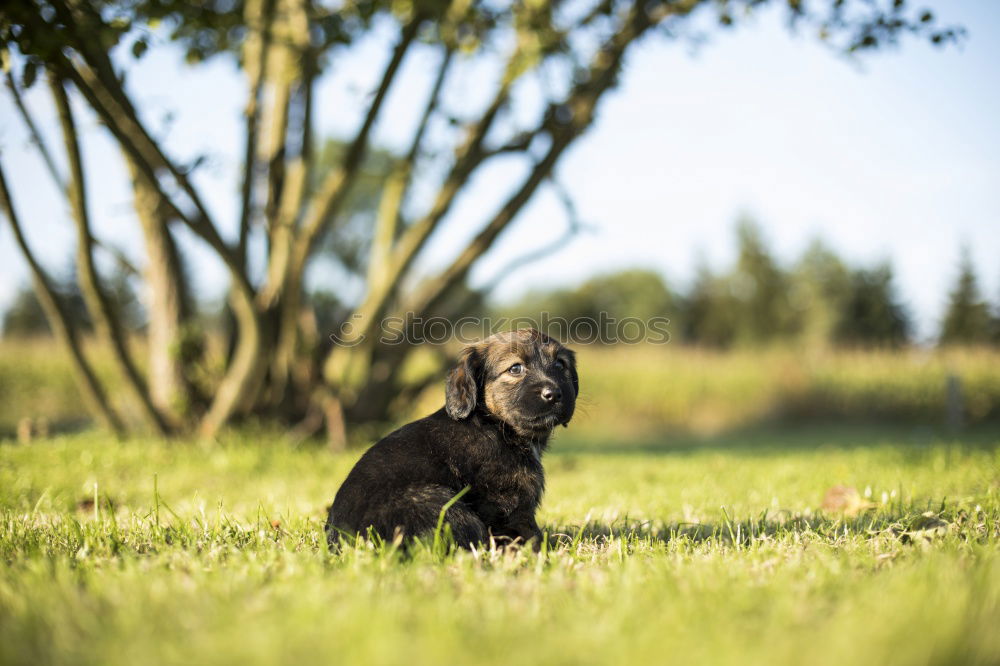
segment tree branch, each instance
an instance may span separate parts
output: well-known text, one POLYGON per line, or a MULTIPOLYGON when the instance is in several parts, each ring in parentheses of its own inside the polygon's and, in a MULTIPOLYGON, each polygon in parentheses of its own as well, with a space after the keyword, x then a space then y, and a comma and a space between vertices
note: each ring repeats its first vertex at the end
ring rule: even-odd
MULTIPOLYGON (((365 335, 388 306, 403 276, 447 214, 459 192, 475 170, 487 159, 499 152, 483 148, 484 141, 500 111, 506 105, 513 87, 520 76, 530 69, 531 58, 524 53, 519 44, 508 57, 499 85, 492 101, 476 124, 469 129, 466 139, 456 151, 456 159, 440 188, 431 209, 407 229, 398 240, 379 281, 370 285, 365 299, 358 309, 358 335, 365 335)), ((521 147, 526 150, 532 140, 543 128, 518 136, 506 147, 508 152, 521 147)), ((530 37, 531 27, 525 24, 518 29, 519 41, 528 41, 538 47, 539 41, 530 37)), ((525 8, 528 15, 535 13, 536 8, 525 8)))
POLYGON ((66 183, 56 164, 51 152, 25 105, 11 71, 7 71, 5 79, 6 84, 11 93, 16 107, 23 122, 28 130, 32 142, 38 150, 52 178, 60 192, 66 192, 66 183))
POLYGON ((561 235, 546 245, 514 258, 494 273, 493 278, 485 281, 486 287, 478 292, 481 298, 491 292, 508 277, 525 266, 543 259, 562 250, 575 237, 588 228, 579 217, 575 204, 562 186, 550 177, 549 182, 557 190, 557 194, 567 214, 567 227, 561 235))
MULTIPOLYGON (((278 251, 271 255, 273 263, 269 268, 269 274, 276 282, 281 272, 289 271, 292 288, 285 291, 278 316, 277 342, 272 357, 268 400, 275 405, 285 398, 286 389, 299 339, 298 335, 301 305, 301 274, 287 265, 291 241, 291 232, 305 201, 311 162, 311 134, 314 67, 311 53, 303 53, 304 61, 299 95, 301 110, 301 143, 299 152, 288 164, 285 184, 278 213, 277 226, 271 247, 278 251)), ((269 307, 275 303, 264 300, 267 294, 258 300, 262 306, 269 307)))
POLYGON ((53 65, 58 75, 72 82, 114 137, 157 191, 163 200, 180 219, 212 247, 229 266, 236 266, 235 257, 205 217, 193 217, 183 212, 164 191, 157 177, 157 169, 168 168, 166 159, 140 123, 134 113, 120 107, 114 100, 115 96, 96 75, 93 71, 84 65, 78 67, 62 54, 56 54, 53 65))
POLYGON ((348 149, 341 167, 328 175, 310 204, 304 219, 302 231, 297 240, 297 250, 295 254, 295 269, 301 271, 318 235, 343 204, 357 174, 367 148, 370 133, 388 92, 406 53, 417 35, 419 27, 423 20, 423 16, 417 13, 403 28, 362 125, 348 149))
POLYGON ((356 311, 358 325, 356 329, 358 337, 368 334, 381 313, 385 310, 398 287, 400 279, 410 266, 451 207, 462 186, 483 159, 482 143, 495 118, 507 100, 510 92, 509 81, 505 79, 500 84, 492 102, 476 125, 471 128, 464 143, 458 150, 455 162, 438 191, 435 201, 430 210, 421 218, 408 227, 397 241, 386 268, 379 281, 371 284, 365 299, 356 311))
POLYGON ((245 21, 250 30, 243 52, 243 56, 249 82, 250 91, 245 112, 246 122, 244 152, 244 169, 242 182, 237 256, 245 264, 253 201, 253 187, 256 164, 261 100, 271 38, 274 12, 274 0, 251 0, 246 3, 244 10, 245 21))
POLYGON ((275 35, 269 50, 268 66, 264 71, 265 81, 270 89, 271 102, 268 108, 269 117, 264 160, 267 166, 267 200, 265 211, 271 236, 280 233, 285 236, 284 243, 290 242, 291 229, 283 225, 281 209, 286 188, 286 173, 291 157, 288 153, 288 135, 293 92, 296 83, 304 78, 307 68, 305 63, 310 44, 309 24, 304 0, 276 0, 278 7, 273 29, 275 35))
MULTIPOLYGON (((78 66, 61 52, 53 52, 53 64, 59 76, 71 81, 84 96, 119 142, 134 158, 152 184, 156 184, 165 200, 177 211, 178 217, 207 242, 220 256, 232 272, 240 275, 249 289, 249 284, 235 255, 219 235, 203 202, 184 171, 168 158, 140 121, 133 105, 124 90, 107 53, 96 47, 92 35, 85 33, 88 29, 95 33, 104 27, 100 17, 85 4, 75 4, 72 11, 63 0, 52 0, 52 5, 70 33, 73 47, 83 56, 86 66, 78 66), (163 191, 156 172, 161 169, 167 171, 176 184, 184 193, 197 212, 195 217, 184 214, 163 191)), ((39 15, 30 15, 31 26, 43 34, 57 31, 39 15)))
MULTIPOLYGON (((367 149, 369 136, 381 110, 389 89, 407 52, 417 35, 423 16, 418 13, 413 16, 403 28, 362 124, 348 148, 340 167, 329 174, 310 203, 299 233, 294 241, 286 270, 283 266, 269 266, 269 279, 259 297, 262 306, 272 303, 283 297, 280 347, 275 359, 279 375, 287 369, 295 340, 295 326, 300 305, 303 274, 315 242, 321 232, 342 206, 359 171, 367 149)), ((285 380, 278 378, 278 387, 285 380)))
POLYGON ((484 150, 483 155, 484 160, 503 154, 520 153, 526 152, 535 138, 546 131, 546 127, 544 124, 531 130, 523 131, 517 133, 507 142, 495 147, 484 150))
POLYGON ((506 229, 548 174, 565 149, 591 124, 600 97, 614 83, 627 47, 657 22, 666 16, 667 12, 647 12, 644 2, 635 2, 619 28, 593 58, 588 77, 576 85, 564 103, 550 110, 549 131, 552 140, 547 153, 535 166, 517 191, 510 197, 493 218, 446 269, 424 285, 410 304, 410 309, 415 312, 424 312, 434 309, 453 287, 464 280, 472 266, 492 245, 501 232, 506 229))
MULTIPOLYGON (((7 72, 5 82, 12 95, 17 109, 31 136, 31 140, 40 154, 54 183, 61 193, 68 195, 69 189, 63 176, 59 171, 54 158, 38 128, 24 104, 22 96, 18 90, 11 72, 7 72)), ((142 273, 119 248, 92 237, 92 242, 94 246, 101 249, 111 256, 120 267, 132 276, 138 276, 142 273)))
POLYGON ((385 184, 377 211, 375 230, 369 261, 368 280, 369 290, 377 289, 389 277, 392 247, 397 235, 400 213, 410 181, 412 172, 419 155, 426 129, 438 105, 443 85, 452 62, 454 53, 453 49, 446 47, 438 72, 422 115, 419 121, 407 155, 397 165, 385 184))
POLYGON ((151 401, 148 389, 128 350, 124 332, 108 298, 101 286, 93 255, 93 241, 86 198, 86 188, 77 132, 68 97, 61 81, 50 72, 48 78, 60 122, 69 169, 68 192, 78 238, 77 253, 78 275, 83 296, 100 336, 110 342, 113 357, 129 389, 138 402, 144 420, 160 435, 166 435, 170 429, 151 401))
POLYGON ((0 166, 0 204, 10 223, 17 243, 28 264, 40 303, 56 337, 66 346, 70 353, 73 369, 84 400, 101 424, 120 437, 124 431, 122 422, 111 407, 106 394, 89 363, 84 356, 77 332, 70 320, 65 308, 53 288, 49 279, 28 246, 13 204, 2 166, 0 166))
POLYGON ((307 52, 302 55, 303 61, 297 98, 301 111, 299 132, 300 144, 298 152, 287 164, 285 171, 285 180, 277 216, 278 224, 289 228, 293 228, 304 205, 308 192, 308 178, 312 161, 312 141, 313 90, 315 75, 314 53, 307 52))
POLYGON ((142 272, 128 257, 122 250, 114 245, 103 241, 92 235, 91 242, 94 247, 100 249, 113 259, 118 266, 123 272, 131 277, 141 277, 142 272))
POLYGON ((288 19, 288 24, 282 28, 287 34, 286 42, 299 45, 295 51, 292 46, 274 46, 280 56, 273 59, 278 63, 273 86, 276 90, 272 106, 271 148, 268 156, 269 198, 267 209, 269 252, 266 280, 257 299, 263 309, 273 307, 285 292, 286 283, 290 280, 289 271, 294 269, 291 263, 296 223, 304 205, 307 193, 312 137, 311 131, 313 90, 315 71, 314 56, 309 46, 309 26, 303 9, 288 19), (292 81, 299 81, 298 101, 302 108, 299 128, 300 144, 295 155, 288 155, 289 118, 293 99, 292 81))

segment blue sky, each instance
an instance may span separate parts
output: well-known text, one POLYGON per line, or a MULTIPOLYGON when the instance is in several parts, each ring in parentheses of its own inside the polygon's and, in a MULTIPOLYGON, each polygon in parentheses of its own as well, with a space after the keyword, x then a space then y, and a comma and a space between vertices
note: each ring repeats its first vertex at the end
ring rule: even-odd
MULTIPOLYGON (((595 227, 542 263, 531 265, 498 285, 497 295, 510 298, 527 289, 570 284, 596 272, 641 264, 661 271, 671 284, 683 289, 700 260, 721 269, 734 259, 733 226, 740 214, 757 218, 780 259, 791 262, 813 238, 820 237, 855 265, 892 260, 901 290, 925 338, 934 331, 955 275, 961 246, 968 246, 987 296, 996 303, 1000 295, 1000 2, 966 0, 928 3, 944 21, 964 24, 970 33, 962 46, 939 49, 915 41, 851 62, 832 53, 807 35, 789 35, 776 12, 767 11, 732 31, 717 33, 694 54, 684 45, 651 38, 634 47, 619 86, 603 100, 595 127, 566 154, 557 175, 574 198, 582 217, 595 227)), ((149 122, 180 160, 204 152, 210 157, 197 182, 220 220, 234 221, 244 84, 232 64, 221 59, 196 69, 185 68, 171 49, 153 50, 128 78, 149 122)), ((74 244, 71 225, 5 95, 0 100, 0 149, 32 245, 53 271, 66 266, 74 244)), ((116 150, 91 118, 84 122, 93 214, 98 234, 136 252, 142 245, 131 215, 128 186, 116 150)), ((319 133, 347 133, 355 124, 360 103, 383 59, 388 31, 380 31, 349 58, 335 62, 333 74, 320 90, 316 113, 319 133)), ((523 166, 502 160, 479 175, 419 264, 426 271, 450 257, 509 192, 523 166)), ((552 192, 542 191, 472 275, 473 282, 489 281, 506 261, 562 234, 565 217, 552 192)), ((380 145, 402 146, 411 123, 407 110, 421 100, 433 59, 424 52, 410 58, 375 137, 380 145)), ((6 224, 0 228, 0 309, 27 275, 6 224)), ((225 285, 224 272, 203 252, 195 250, 198 281, 207 296, 217 295, 225 285)), ((43 85, 33 88, 28 102, 43 113, 43 131, 56 138, 43 85)), ((469 74, 452 104, 474 104, 487 90, 469 74)), ((319 269, 310 276, 314 284, 337 279, 319 269)))

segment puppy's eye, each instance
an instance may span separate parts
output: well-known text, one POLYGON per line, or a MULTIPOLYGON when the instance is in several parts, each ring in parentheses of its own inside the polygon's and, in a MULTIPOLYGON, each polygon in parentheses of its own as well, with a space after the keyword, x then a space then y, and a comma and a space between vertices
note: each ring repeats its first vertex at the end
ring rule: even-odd
POLYGON ((519 375, 523 374, 524 370, 524 366, 520 363, 516 363, 509 368, 508 372, 513 375, 519 375))
POLYGON ((565 364, 561 359, 557 359, 553 364, 553 367, 557 369, 563 369, 565 368, 565 364))

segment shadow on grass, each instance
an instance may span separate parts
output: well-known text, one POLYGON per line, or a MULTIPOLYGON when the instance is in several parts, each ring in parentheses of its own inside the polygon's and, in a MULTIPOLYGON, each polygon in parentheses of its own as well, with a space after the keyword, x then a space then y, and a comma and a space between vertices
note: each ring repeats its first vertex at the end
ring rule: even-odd
MULTIPOLYGON (((698 546, 738 550, 766 543, 822 543, 832 547, 859 538, 868 541, 877 539, 902 545, 925 546, 948 537, 984 544, 995 541, 1000 532, 1000 513, 949 508, 942 505, 934 511, 917 508, 901 509, 889 507, 852 516, 818 514, 806 516, 780 512, 746 520, 724 520, 712 523, 663 523, 622 521, 617 523, 589 522, 582 526, 547 527, 547 550, 551 553, 590 553, 614 551, 623 545, 625 554, 637 548, 657 548, 698 546)), ((409 561, 424 552, 439 560, 460 549, 448 532, 442 540, 436 535, 427 535, 415 539, 390 543, 370 534, 367 539, 360 536, 345 535, 330 547, 334 553, 368 550, 409 561)), ((539 551, 536 543, 498 539, 475 546, 478 552, 539 551)), ((883 547, 879 552, 896 555, 899 551, 886 551, 883 547)), ((877 561, 888 556, 876 554, 877 561)))
POLYGON ((798 422, 777 424, 757 424, 712 435, 703 435, 680 431, 627 435, 623 436, 597 431, 567 433, 553 440, 550 450, 553 456, 588 454, 637 456, 662 455, 682 455, 706 451, 776 456, 798 451, 819 451, 825 449, 851 449, 882 446, 902 446, 917 450, 943 444, 975 449, 991 450, 1000 446, 1000 423, 982 424, 953 433, 941 428, 879 423, 798 422))
POLYGON ((16 443, 27 435, 28 441, 40 441, 51 437, 76 434, 90 430, 94 428, 94 422, 87 418, 66 418, 53 420, 41 419, 25 419, 26 423, 0 423, 0 443, 16 443), (26 428, 26 433, 18 432, 26 428))
POLYGON ((912 506, 908 508, 893 507, 867 511, 855 516, 825 514, 795 515, 783 511, 770 516, 766 511, 757 518, 738 520, 727 519, 712 523, 663 523, 643 522, 612 524, 593 522, 580 526, 563 526, 549 532, 549 548, 574 548, 584 544, 602 546, 618 541, 651 545, 665 545, 677 542, 698 544, 709 543, 732 547, 746 547, 755 542, 814 537, 827 543, 832 543, 858 536, 868 539, 886 537, 897 540, 903 544, 929 542, 950 535, 956 535, 967 541, 986 542, 1000 535, 1000 514, 949 508, 942 504, 932 509, 912 506))

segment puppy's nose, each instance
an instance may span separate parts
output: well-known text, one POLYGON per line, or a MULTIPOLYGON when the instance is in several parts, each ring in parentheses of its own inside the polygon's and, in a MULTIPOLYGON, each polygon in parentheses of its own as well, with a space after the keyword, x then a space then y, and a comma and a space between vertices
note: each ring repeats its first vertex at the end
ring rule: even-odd
POLYGON ((560 400, 562 395, 561 390, 557 387, 546 387, 542 389, 540 394, 543 400, 550 403, 556 402, 560 400))

